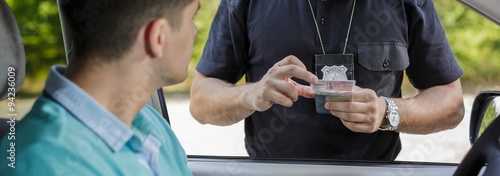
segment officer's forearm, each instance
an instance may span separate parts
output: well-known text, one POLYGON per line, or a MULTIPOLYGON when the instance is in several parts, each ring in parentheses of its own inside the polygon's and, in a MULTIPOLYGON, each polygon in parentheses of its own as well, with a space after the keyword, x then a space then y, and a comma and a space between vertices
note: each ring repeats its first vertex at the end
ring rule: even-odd
POLYGON ((245 103, 242 99, 243 95, 249 87, 248 85, 238 86, 213 78, 209 78, 197 73, 193 82, 191 93, 190 112, 197 121, 203 124, 210 124, 224 126, 235 124, 249 116, 255 111, 248 108, 243 104, 245 103))
POLYGON ((464 115, 464 110, 463 97, 461 87, 460 80, 456 81, 446 85, 438 86, 419 91, 418 95, 412 98, 404 99, 395 99, 396 103, 400 110, 401 114, 401 122, 397 130, 398 131, 406 133, 421 134, 426 134, 454 128, 460 123, 464 115))

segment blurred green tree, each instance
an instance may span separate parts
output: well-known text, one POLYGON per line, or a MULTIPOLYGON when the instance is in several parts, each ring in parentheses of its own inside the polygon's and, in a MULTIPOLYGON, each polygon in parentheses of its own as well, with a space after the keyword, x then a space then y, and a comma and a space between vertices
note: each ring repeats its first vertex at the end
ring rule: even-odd
POLYGON ((462 79, 464 90, 475 93, 481 89, 490 88, 496 85, 500 85, 500 27, 473 11, 455 1, 434 1, 451 46, 459 63, 462 67, 465 73, 462 79))
POLYGON ((6 0, 7 3, 11 8, 16 18, 17 23, 20 29, 25 49, 26 57, 26 79, 20 93, 22 95, 38 95, 43 88, 45 79, 48 73, 50 66, 56 64, 65 64, 65 56, 62 36, 56 0, 6 0))

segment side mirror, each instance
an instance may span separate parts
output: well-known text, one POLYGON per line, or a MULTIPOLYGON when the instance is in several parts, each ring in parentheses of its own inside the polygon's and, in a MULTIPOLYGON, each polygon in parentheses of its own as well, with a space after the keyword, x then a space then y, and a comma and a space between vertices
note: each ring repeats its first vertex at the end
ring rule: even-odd
POLYGON ((484 173, 480 175, 500 175, 500 120, 499 116, 500 110, 500 91, 483 91, 477 95, 474 101, 471 113, 470 134, 470 142, 473 143, 472 147, 462 161, 455 172, 453 176, 461 176, 478 175, 483 169, 484 173))
POLYGON ((470 143, 472 144, 477 141, 478 138, 483 134, 485 130, 500 114, 500 91, 495 91, 483 91, 479 93, 476 97, 471 111, 470 132, 469 139, 470 137, 470 143))

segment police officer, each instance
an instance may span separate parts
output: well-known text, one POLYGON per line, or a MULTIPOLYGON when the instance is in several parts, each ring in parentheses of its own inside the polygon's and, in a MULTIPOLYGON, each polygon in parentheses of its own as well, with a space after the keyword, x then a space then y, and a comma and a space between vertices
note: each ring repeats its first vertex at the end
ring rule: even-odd
POLYGON ((249 156, 264 157, 294 157, 378 160, 394 160, 402 149, 398 133, 426 134, 453 128, 459 124, 464 114, 463 100, 460 79, 463 73, 451 50, 433 4, 431 0, 362 1, 350 0, 259 1, 253 0, 222 0, 212 25, 211 31, 191 89, 191 113, 199 122, 224 126, 245 120, 246 146, 249 156), (328 102, 322 105, 330 114, 317 113, 314 92, 309 86, 324 78, 319 69, 335 65, 346 66, 340 74, 356 81, 356 88, 351 92, 352 102, 328 102), (405 74, 419 93, 413 97, 402 98, 401 86, 405 74), (242 85, 234 84, 245 75, 247 83, 242 85))

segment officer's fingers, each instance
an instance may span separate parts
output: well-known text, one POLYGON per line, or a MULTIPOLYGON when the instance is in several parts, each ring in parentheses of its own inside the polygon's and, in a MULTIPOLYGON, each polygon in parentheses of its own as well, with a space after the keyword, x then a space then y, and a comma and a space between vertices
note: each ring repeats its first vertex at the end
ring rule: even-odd
POLYGON ((295 88, 295 89, 299 96, 301 96, 307 98, 314 98, 314 90, 309 86, 302 85, 298 83, 291 79, 286 80, 291 83, 292 83, 295 88))
POLYGON ((354 132, 363 133, 372 133, 376 131, 377 131, 378 128, 371 125, 367 123, 360 123, 345 121, 341 119, 341 121, 344 125, 345 126, 349 129, 354 132))
POLYGON ((354 91, 360 90, 364 88, 359 87, 356 85, 354 85, 353 90, 354 91))
POLYGON ((267 94, 268 96, 268 100, 274 103, 274 104, 278 104, 287 107, 291 107, 293 105, 293 101, 287 96, 281 93, 282 92, 275 91, 271 91, 267 94))
POLYGON ((317 76, 310 72, 305 69, 302 69, 302 68, 295 65, 284 65, 286 66, 279 67, 279 68, 275 73, 278 78, 283 79, 287 79, 293 77, 300 79, 312 84, 315 84, 318 80, 317 76))
POLYGON ((352 91, 352 98, 354 102, 373 102, 378 100, 378 97, 374 90, 368 89, 357 89, 359 90, 352 91))
POLYGON ((330 111, 332 115, 333 115, 339 118, 344 121, 359 123, 371 123, 371 119, 368 118, 365 114, 359 113, 349 113, 337 111, 330 111))
POLYGON ((313 74, 308 71, 307 70, 305 66, 297 57, 293 56, 287 56, 282 60, 275 64, 268 72, 269 73, 280 74, 278 75, 282 78, 286 78, 295 77, 303 80, 313 84, 317 82, 318 80, 317 76, 313 74))
POLYGON ((357 113, 370 114, 377 111, 377 107, 375 103, 355 102, 350 102, 340 101, 334 102, 336 101, 332 101, 328 102, 325 102, 325 108, 330 110, 335 111, 350 113, 357 113))
POLYGON ((295 65, 305 70, 306 70, 306 68, 304 64, 296 57, 292 55, 288 56, 283 59, 275 64, 275 66, 279 67, 287 65, 295 65))
POLYGON ((326 102, 325 103, 325 108, 329 110, 335 111, 346 112, 359 112, 358 107, 355 106, 358 106, 356 102, 348 102, 332 101, 328 101, 326 102))
POLYGON ((316 97, 314 95, 314 91, 310 86, 306 86, 297 84, 296 87, 296 89, 299 95, 306 98, 312 98, 316 97))
POLYGON ((266 92, 268 92, 275 91, 280 92, 291 99, 292 101, 296 101, 298 98, 298 94, 294 84, 295 84, 295 82, 289 78, 285 79, 279 78, 278 79, 274 78, 275 79, 269 79, 261 80, 261 82, 264 87, 260 88, 266 92))
POLYGON ((290 79, 286 79, 285 81, 281 81, 274 85, 274 88, 279 92, 280 92, 286 96, 290 99, 295 102, 298 98, 298 93, 295 86, 295 82, 294 81, 290 79))

